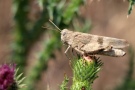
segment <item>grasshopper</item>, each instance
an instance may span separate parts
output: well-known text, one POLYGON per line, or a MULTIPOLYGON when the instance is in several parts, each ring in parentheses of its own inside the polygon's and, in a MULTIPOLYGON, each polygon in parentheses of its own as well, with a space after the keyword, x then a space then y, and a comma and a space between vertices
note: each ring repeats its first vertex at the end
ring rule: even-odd
POLYGON ((96 55, 102 55, 116 57, 121 57, 125 55, 126 53, 126 52, 122 50, 124 48, 130 45, 128 43, 126 40, 122 39, 115 38, 102 36, 94 35, 80 32, 76 32, 68 30, 69 29, 64 29, 62 30, 57 27, 51 20, 49 20, 59 31, 61 34, 61 39, 64 44, 68 45, 68 47, 65 51, 65 55, 70 48, 71 48, 78 52, 79 54, 84 55, 89 55, 87 56, 96 55))

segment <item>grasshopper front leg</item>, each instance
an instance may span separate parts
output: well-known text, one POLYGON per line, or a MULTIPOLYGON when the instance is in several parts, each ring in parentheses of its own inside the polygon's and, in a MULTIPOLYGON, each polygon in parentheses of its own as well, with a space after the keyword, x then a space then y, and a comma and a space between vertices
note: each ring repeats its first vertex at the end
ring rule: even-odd
POLYGON ((65 52, 66 57, 70 60, 72 60, 68 57, 67 53, 71 46, 69 45, 65 51, 64 54, 65 52))

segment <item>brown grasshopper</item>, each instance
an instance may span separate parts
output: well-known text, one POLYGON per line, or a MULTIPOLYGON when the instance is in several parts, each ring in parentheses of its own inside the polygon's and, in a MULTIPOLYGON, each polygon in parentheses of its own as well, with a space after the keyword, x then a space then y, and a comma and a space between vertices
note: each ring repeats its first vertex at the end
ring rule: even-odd
POLYGON ((67 29, 60 30, 50 19, 49 21, 60 31, 61 35, 61 39, 63 43, 68 45, 68 47, 65 52, 65 55, 70 48, 72 48, 73 49, 82 55, 89 55, 87 56, 96 55, 103 55, 115 57, 120 57, 125 55, 127 53, 122 50, 122 49, 130 45, 128 43, 127 41, 123 39, 119 39, 110 37, 101 36, 95 35, 84 33, 71 31, 67 29))

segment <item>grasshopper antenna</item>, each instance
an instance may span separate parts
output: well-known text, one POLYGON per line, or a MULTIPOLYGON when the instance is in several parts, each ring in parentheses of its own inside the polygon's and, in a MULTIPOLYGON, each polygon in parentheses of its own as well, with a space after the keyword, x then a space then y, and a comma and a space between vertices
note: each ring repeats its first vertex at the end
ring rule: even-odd
MULTIPOLYGON (((45 27, 47 26, 42 26, 42 28, 50 29, 54 29, 53 28, 45 27)), ((55 30, 56 30, 56 29, 55 28, 55 30)))
POLYGON ((49 22, 55 26, 59 32, 63 31, 59 28, 49 19, 49 22))

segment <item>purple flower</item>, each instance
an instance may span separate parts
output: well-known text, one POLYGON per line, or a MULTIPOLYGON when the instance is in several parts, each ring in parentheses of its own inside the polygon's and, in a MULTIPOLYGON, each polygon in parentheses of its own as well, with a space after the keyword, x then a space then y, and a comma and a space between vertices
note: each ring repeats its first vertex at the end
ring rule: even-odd
POLYGON ((10 86, 13 84, 14 80, 15 69, 15 65, 9 65, 5 64, 1 66, 0 67, 0 90, 7 90, 9 87, 10 86))

